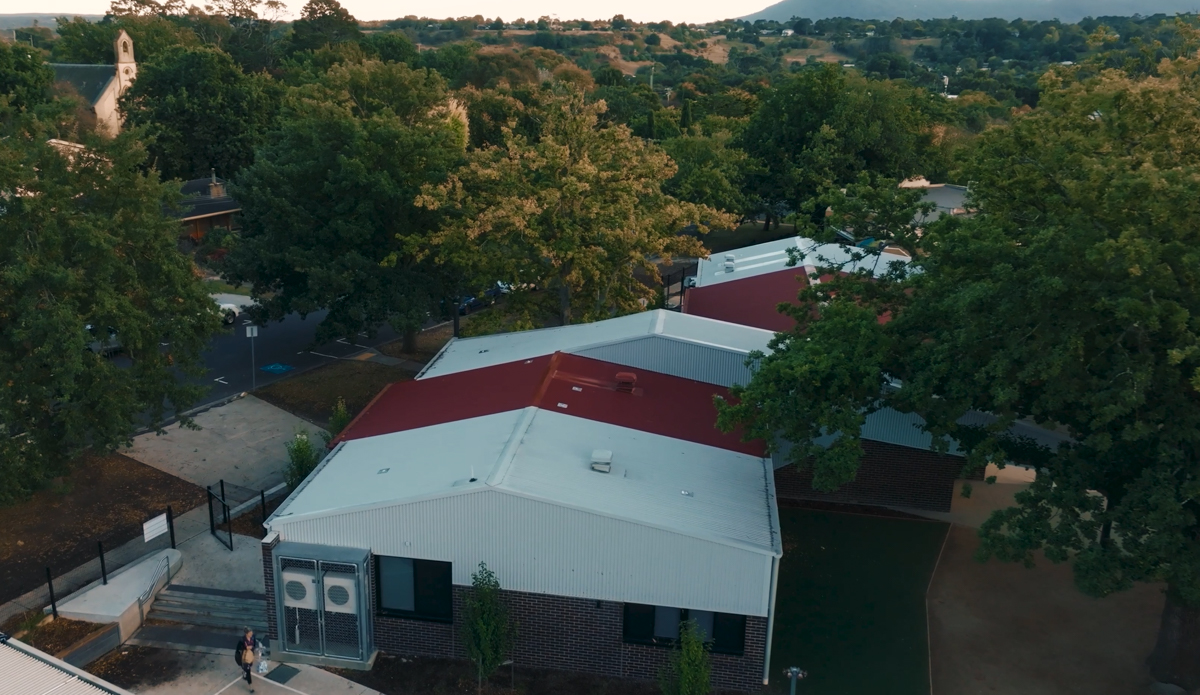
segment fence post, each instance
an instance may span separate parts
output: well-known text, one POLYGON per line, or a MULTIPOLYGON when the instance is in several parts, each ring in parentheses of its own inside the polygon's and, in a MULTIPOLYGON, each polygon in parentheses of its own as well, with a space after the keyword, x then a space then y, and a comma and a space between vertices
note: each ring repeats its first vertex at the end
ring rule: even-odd
POLYGON ((97 541, 100 564, 102 575, 102 584, 107 586, 107 577, 103 546, 101 541, 97 541))
POLYGON ((220 486, 221 498, 222 502, 227 502, 227 500, 224 483, 223 478, 218 482, 220 482, 220 486))
POLYGON ((211 486, 206 486, 208 505, 208 509, 210 520, 210 533, 215 536, 215 522, 212 504, 213 494, 211 490, 211 486))
POLYGON ((267 519, 267 514, 265 496, 265 490, 260 489, 260 499, 262 518, 262 522, 264 525, 267 519))
POLYGON ((172 549, 176 549, 175 528, 174 530, 172 509, 169 504, 166 509, 168 529, 169 531, 171 546, 172 549))
POLYGON ((46 566, 46 572, 47 582, 49 590, 49 594, 53 617, 57 620, 58 615, 55 596, 53 588, 51 570, 49 566, 46 566))
POLYGON ((229 549, 233 551, 233 540, 232 525, 229 514, 230 509, 227 503, 223 501, 222 506, 229 539, 229 549))

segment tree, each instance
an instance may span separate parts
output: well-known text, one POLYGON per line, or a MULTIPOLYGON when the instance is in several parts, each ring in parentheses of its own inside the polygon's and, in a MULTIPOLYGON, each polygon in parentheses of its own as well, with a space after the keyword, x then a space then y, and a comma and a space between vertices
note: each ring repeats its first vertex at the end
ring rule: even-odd
POLYGON ((304 6, 301 12, 301 18, 292 23, 291 47, 293 52, 301 50, 314 50, 326 45, 358 40, 361 36, 357 20, 336 0, 309 0, 304 6))
MULTIPOLYGON (((1200 523, 1198 519, 1200 428, 1200 324, 1200 230, 1192 181, 1200 172, 1200 149, 1196 143, 1200 63, 1191 57, 1164 62, 1154 77, 1135 77, 1115 70, 1090 74, 1058 69, 1043 79, 1039 109, 983 134, 964 169, 978 213, 970 218, 944 218, 915 236, 911 228, 912 200, 877 197, 875 238, 896 240, 915 254, 909 270, 894 269, 879 280, 840 274, 803 292, 795 330, 779 336, 749 386, 732 390, 739 403, 721 404, 720 424, 745 423, 748 437, 782 433, 815 470, 815 483, 826 488, 853 478, 863 415, 884 406, 920 415, 937 443, 951 436, 966 450, 968 467, 1017 462, 1037 467, 1037 479, 1009 508, 995 512, 981 528, 981 556, 1032 564, 1039 550, 1052 562, 1072 562, 1077 587, 1089 595, 1104 596, 1142 582, 1166 582, 1166 601, 1158 642, 1148 661, 1155 678, 1191 690, 1200 687, 1200 523), (1053 451, 1007 434, 1010 424, 1022 418, 1065 430, 1071 438, 1053 451), (972 409, 993 414, 997 422, 980 428, 958 423, 972 409), (817 438, 837 434, 828 450, 816 445, 817 438)), ((834 219, 853 206, 835 201, 834 219)))
POLYGON ((174 47, 140 68, 138 78, 122 98, 121 107, 129 127, 143 129, 150 141, 151 164, 160 170, 165 178, 191 179, 214 170, 225 176, 231 176, 253 161, 254 153, 272 122, 278 98, 275 85, 263 74, 244 74, 229 55, 217 49, 205 47, 192 48, 174 47))
POLYGON ((680 625, 679 640, 676 649, 671 652, 667 666, 659 675, 659 684, 663 695, 707 695, 711 692, 710 675, 711 668, 708 650, 704 642, 704 636, 695 620, 688 620, 680 625))
POLYGON ((678 235, 686 225, 726 224, 729 217, 706 207, 676 200, 663 192, 662 185, 676 170, 664 151, 632 135, 625 126, 601 126, 604 103, 587 104, 581 93, 569 85, 558 84, 541 89, 531 107, 539 116, 536 139, 521 135, 506 126, 502 144, 469 152, 466 162, 444 184, 425 186, 418 204, 447 214, 443 228, 432 238, 431 254, 441 262, 457 267, 480 288, 501 280, 515 288, 506 302, 523 325, 540 325, 552 315, 559 324, 595 320, 640 310, 655 292, 637 279, 636 272, 657 278, 655 259, 703 252, 696 239, 678 235), (548 292, 530 292, 535 286, 548 292))
POLYGON ((0 99, 6 99, 7 107, 21 111, 27 110, 47 101, 54 75, 52 69, 44 63, 39 53, 34 49, 15 44, 11 45, 0 43, 0 99))
POLYGON ((396 32, 370 34, 361 41, 363 48, 384 62, 393 61, 406 63, 413 67, 417 66, 419 58, 419 51, 409 38, 402 33, 396 32))
POLYGON ((320 462, 321 458, 318 448, 313 445, 310 434, 305 428, 301 427, 296 430, 294 437, 285 443, 288 460, 284 470, 285 481, 290 489, 295 490, 312 472, 320 462))
POLYGON ((0 503, 10 503, 25 496, 48 479, 66 473, 72 460, 86 448, 104 452, 128 443, 139 424, 160 425, 168 413, 185 411, 203 392, 195 379, 203 373, 200 355, 221 321, 191 262, 175 248, 179 223, 162 212, 179 194, 139 169, 147 153, 131 135, 121 135, 111 142, 92 137, 69 157, 59 154, 37 130, 0 137, 0 190, 5 192, 0 210, 0 355, 0 489, 0 503), (89 346, 115 339, 128 361, 116 362, 95 353, 89 346))
POLYGON ((107 17, 99 22, 92 22, 80 17, 69 19, 64 16, 57 19, 57 31, 59 38, 52 46, 52 56, 55 62, 93 64, 111 64, 114 60, 114 42, 120 30, 124 28, 134 41, 136 57, 140 63, 146 63, 173 46, 199 46, 200 40, 192 30, 169 18, 155 15, 147 16, 125 15, 117 17, 107 17))
POLYGON ((667 193, 677 198, 741 216, 749 214, 756 205, 745 191, 748 175, 756 171, 755 163, 745 152, 732 144, 733 136, 725 131, 710 135, 687 135, 662 141, 662 146, 676 163, 677 172, 664 186, 667 193))
POLYGON ((462 640, 469 659, 475 664, 477 672, 477 691, 482 692, 482 680, 490 676, 505 660, 515 640, 516 630, 509 617, 508 610, 500 596, 500 585, 494 572, 481 562, 477 571, 472 573, 472 589, 464 601, 462 640))
POLYGON ((932 142, 932 124, 923 110, 923 93, 893 82, 868 80, 833 64, 804 70, 773 87, 763 99, 744 132, 743 146, 766 166, 764 172, 756 178, 755 187, 766 203, 778 203, 795 208, 828 186, 853 181, 862 170, 897 179, 920 174, 934 177, 937 151, 932 142))
POLYGON ((435 267, 419 262, 410 247, 419 247, 438 224, 439 215, 413 203, 423 184, 440 182, 461 157, 465 147, 465 116, 448 97, 444 81, 435 73, 398 63, 368 62, 334 66, 316 83, 293 89, 286 99, 279 127, 266 139, 253 164, 235 179, 231 191, 242 202, 243 230, 221 265, 227 280, 252 286, 262 318, 279 319, 294 311, 304 315, 328 308, 318 330, 318 340, 353 336, 389 323, 412 339, 441 294, 435 267))

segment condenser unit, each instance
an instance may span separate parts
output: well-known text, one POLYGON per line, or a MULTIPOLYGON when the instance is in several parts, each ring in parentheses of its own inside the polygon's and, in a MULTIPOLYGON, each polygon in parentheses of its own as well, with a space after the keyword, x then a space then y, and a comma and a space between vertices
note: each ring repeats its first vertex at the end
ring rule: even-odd
POLYGON ((324 588, 324 602, 323 609, 327 612, 357 614, 357 597, 358 589, 356 577, 353 575, 325 573, 323 580, 324 588))
POLYGON ((302 609, 317 610, 316 576, 313 570, 291 568, 282 570, 280 574, 282 583, 285 607, 302 609))

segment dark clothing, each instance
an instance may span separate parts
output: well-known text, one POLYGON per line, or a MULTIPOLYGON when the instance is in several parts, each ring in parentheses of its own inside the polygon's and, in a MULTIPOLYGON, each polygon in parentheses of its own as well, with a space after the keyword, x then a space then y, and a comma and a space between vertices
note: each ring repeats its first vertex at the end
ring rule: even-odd
POLYGON ((244 638, 237 641, 235 648, 235 660, 241 667, 243 672, 243 676, 253 693, 252 682, 252 674, 255 662, 253 657, 247 660, 242 658, 246 650, 251 650, 252 652, 259 647, 257 639, 248 639, 244 638))

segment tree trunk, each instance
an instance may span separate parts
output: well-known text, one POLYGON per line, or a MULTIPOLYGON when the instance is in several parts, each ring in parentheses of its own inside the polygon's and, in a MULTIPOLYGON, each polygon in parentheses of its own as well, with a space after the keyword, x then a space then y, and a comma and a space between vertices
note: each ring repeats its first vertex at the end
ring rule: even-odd
POLYGON ((770 227, 771 217, 769 213, 764 215, 764 224, 763 231, 770 231, 770 227))
POLYGON ((570 296, 570 292, 568 287, 565 282, 560 283, 559 292, 560 316, 561 325, 569 325, 571 317, 570 296))
POLYGON ((453 337, 457 338, 460 337, 460 315, 456 305, 452 310, 453 337))
POLYGON ((1174 597, 1175 592, 1168 588, 1156 647, 1146 661, 1153 677, 1160 682, 1177 685, 1190 692, 1200 687, 1200 607, 1188 606, 1174 597))
POLYGON ((420 329, 414 327, 406 327, 403 333, 402 344, 402 349, 404 353, 412 355, 416 354, 417 350, 417 337, 420 329))

